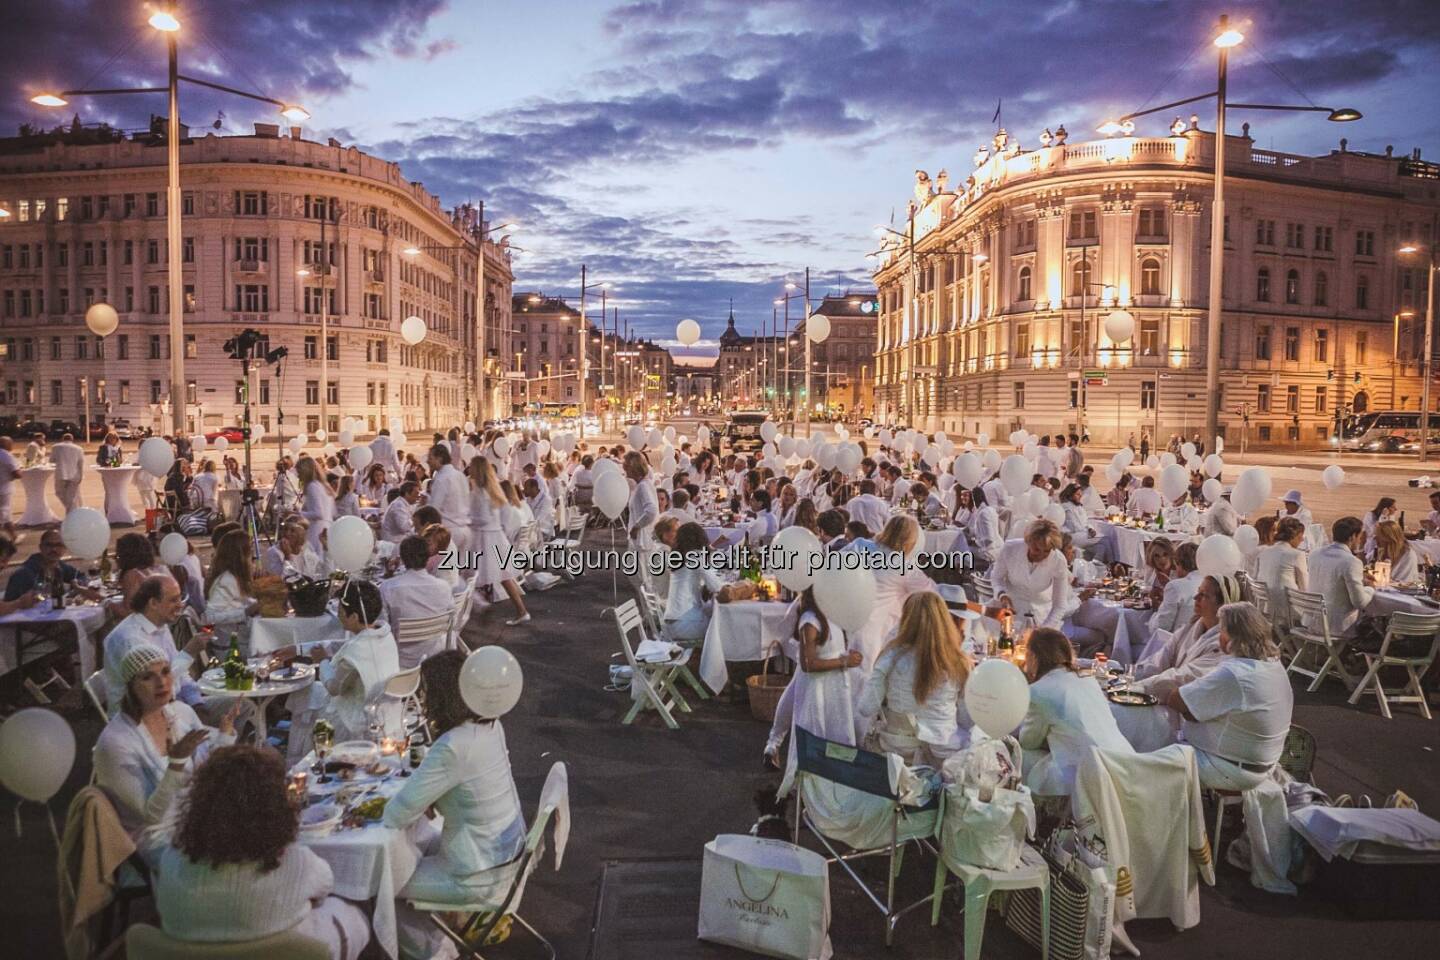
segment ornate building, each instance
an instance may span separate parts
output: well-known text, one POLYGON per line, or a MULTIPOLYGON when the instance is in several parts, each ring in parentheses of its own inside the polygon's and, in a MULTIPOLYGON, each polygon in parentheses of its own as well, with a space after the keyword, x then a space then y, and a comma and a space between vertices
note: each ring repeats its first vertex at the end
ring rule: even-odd
MULTIPOLYGON (((867 415, 873 408, 878 302, 874 291, 848 292, 842 294, 825 296, 812 313, 826 316, 831 325, 828 339, 811 347, 811 387, 816 410, 825 410, 837 415, 867 415)), ((797 336, 792 339, 798 364, 803 372, 804 335, 806 322, 802 319, 796 327, 797 336)), ((803 390, 803 373, 795 381, 796 389, 803 390)))
POLYGON ((920 171, 906 221, 890 233, 875 276, 880 304, 876 397, 879 418, 957 434, 1077 431, 1103 442, 1199 431, 1207 404, 1217 404, 1226 442, 1312 445, 1326 442, 1339 418, 1355 411, 1419 407, 1426 265, 1396 253, 1403 242, 1433 240, 1440 207, 1440 166, 1409 157, 1336 151, 1312 158, 1257 149, 1247 131, 1227 140, 1227 213, 1219 396, 1206 396, 1204 363, 1214 138, 1192 121, 1167 138, 1122 137, 1073 145, 1047 130, 1038 149, 1024 150, 1003 131, 976 155, 974 173, 953 192, 920 171), (1112 340, 1127 324, 1106 319, 1122 308, 1133 318, 1133 334, 1112 340))
MULTIPOLYGON (((277 126, 256 123, 254 136, 186 136, 181 146, 185 385, 170 384, 164 139, 44 134, 0 141, 0 228, 0 393, 11 416, 80 420, 88 394, 93 418, 122 418, 169 433, 170 404, 184 403, 187 429, 198 432, 240 422, 244 394, 238 365, 222 345, 244 327, 260 330, 265 349, 288 348, 288 359, 256 371, 247 387, 254 419, 274 438, 282 409, 286 434, 323 428, 335 435, 344 416, 360 418, 372 431, 396 416, 416 430, 453 424, 474 416, 477 349, 478 219, 470 209, 447 211, 420 183, 406 180, 398 166, 332 140, 327 144, 303 140, 298 126, 282 137, 277 126), (89 304, 105 301, 119 311, 119 328, 103 341, 88 334, 83 317, 89 304), (428 335, 416 346, 398 336, 402 320, 413 315, 424 319, 428 335), (321 349, 328 353, 328 383, 321 384, 321 349), (320 423, 321 392, 327 397, 327 423, 320 423), (321 344, 322 311, 326 311, 328 342, 321 344)), ((512 272, 506 247, 484 243, 490 331, 507 329, 512 272)), ((502 381, 509 346, 487 331, 492 386, 502 381)))

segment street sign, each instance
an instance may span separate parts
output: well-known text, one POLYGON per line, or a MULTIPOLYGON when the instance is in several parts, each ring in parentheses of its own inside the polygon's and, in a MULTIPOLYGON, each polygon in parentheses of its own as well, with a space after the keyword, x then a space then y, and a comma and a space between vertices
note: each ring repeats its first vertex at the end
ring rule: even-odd
POLYGON ((1108 373, 1104 370, 1086 370, 1081 374, 1087 386, 1104 386, 1108 385, 1108 373))

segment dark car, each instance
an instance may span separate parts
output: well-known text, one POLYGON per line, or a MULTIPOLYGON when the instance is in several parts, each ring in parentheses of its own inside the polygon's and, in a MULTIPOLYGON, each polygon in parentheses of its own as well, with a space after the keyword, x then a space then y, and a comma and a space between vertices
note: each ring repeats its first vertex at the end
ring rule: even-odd
POLYGON ((83 427, 72 421, 57 419, 53 419, 45 429, 46 437, 52 441, 57 441, 66 433, 70 434, 74 439, 83 441, 85 432, 83 427))
POLYGON ((212 442, 218 438, 223 437, 229 442, 234 443, 243 442, 244 434, 241 427, 232 425, 223 427, 218 430, 206 432, 205 438, 208 442, 212 442))
POLYGON ((765 442, 761 434, 761 428, 768 418, 767 413, 738 411, 730 414, 723 429, 712 434, 712 446, 718 454, 722 440, 727 444, 731 453, 753 453, 762 449, 765 442))

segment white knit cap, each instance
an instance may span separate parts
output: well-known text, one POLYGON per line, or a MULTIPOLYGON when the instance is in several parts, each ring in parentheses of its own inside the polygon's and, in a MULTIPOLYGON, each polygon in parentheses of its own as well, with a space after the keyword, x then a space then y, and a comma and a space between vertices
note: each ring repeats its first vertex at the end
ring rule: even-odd
POLYGON ((163 651, 157 647, 149 644, 138 644, 130 649, 122 659, 119 667, 119 671, 122 683, 127 685, 136 677, 156 663, 167 663, 168 659, 163 651))

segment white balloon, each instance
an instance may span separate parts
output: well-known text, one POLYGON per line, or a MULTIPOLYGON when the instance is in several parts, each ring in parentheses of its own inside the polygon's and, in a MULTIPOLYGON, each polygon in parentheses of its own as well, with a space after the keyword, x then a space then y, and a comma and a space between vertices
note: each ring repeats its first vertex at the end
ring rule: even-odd
POLYGON ((1174 453, 1167 451, 1159 455, 1159 465, 1161 469, 1177 464, 1178 460, 1174 453))
POLYGON ((1233 538, 1244 556, 1249 557, 1255 555, 1258 551, 1260 546, 1258 530, 1247 523, 1238 527, 1233 538))
POLYGON ((1237 512, 1243 517, 1261 508, 1271 496, 1271 477, 1264 467, 1251 467, 1241 472, 1232 489, 1231 502, 1237 512))
POLYGON ((323 428, 316 431, 314 435, 316 441, 322 443, 326 441, 328 437, 328 432, 323 428))
POLYGON ((653 428, 649 431, 647 439, 650 447, 659 447, 664 441, 664 436, 662 432, 659 428, 653 428))
POLYGON ((1051 502, 1045 490, 1032 486, 1017 497, 1022 513, 1028 516, 1041 516, 1051 502))
POLYGON ((1198 456, 1187 458, 1184 464, 1187 471, 1192 472, 1203 472, 1203 462, 1198 456))
POLYGON ((364 445, 354 447, 350 450, 348 458, 351 466, 357 473, 363 470, 370 465, 373 459, 373 452, 368 445, 364 445))
POLYGON ((222 453, 228 450, 229 440, 223 436, 218 436, 214 442, 214 447, 216 451, 222 453))
POLYGON ((795 455, 796 447, 796 442, 795 438, 788 436, 783 436, 779 439, 778 446, 778 451, 782 457, 789 458, 795 455))
POLYGON ((829 318, 822 314, 812 314, 806 318, 806 334, 809 340, 815 343, 823 342, 830 336, 831 328, 829 318))
POLYGON ((462 444, 460 454, 461 460, 463 465, 468 465, 473 458, 478 454, 478 449, 472 444, 467 442, 462 444))
POLYGON ((815 446, 809 438, 798 438, 795 443, 795 455, 803 459, 810 457, 815 446))
POLYGON ((146 472, 158 477, 163 477, 167 474, 174 462, 175 458, 174 451, 169 442, 161 437, 152 437, 142 442, 139 450, 138 459, 141 466, 146 472))
POLYGON ((638 450, 645 446, 646 434, 642 426, 635 425, 628 428, 626 432, 626 436, 627 444, 632 448, 638 450))
POLYGON ((859 448, 855 444, 845 443, 838 448, 836 456, 836 466, 843 474, 850 475, 857 469, 863 456, 859 448))
POLYGON ((1010 445, 1018 448, 1023 446, 1028 436, 1027 432, 1021 428, 1011 432, 1009 436, 1010 445))
POLYGON ((949 491, 955 486, 957 482, 954 476, 948 473, 942 473, 937 478, 937 484, 942 491, 949 491))
POLYGON ((1030 461, 1023 456, 1012 455, 1005 458, 1000 467, 1000 478, 1003 488, 1013 496, 1017 496, 1024 492, 1030 486, 1035 471, 1030 461))
POLYGON ((1028 460, 1034 461, 1038 457, 1040 449, 1038 442, 1027 439, 1022 446, 1022 455, 1028 460))
POLYGON ((1178 464, 1170 464, 1161 471, 1158 484, 1167 502, 1173 501, 1185 493, 1189 486, 1189 475, 1185 467, 1178 464))
POLYGON ((767 420, 763 422, 760 428, 761 438, 767 442, 773 442, 778 434, 778 426, 772 421, 767 420))
POLYGON ((1121 477, 1125 474, 1125 470, 1112 461, 1105 469, 1105 474, 1107 478, 1112 484, 1118 483, 1121 477))
POLYGON ((1243 567, 1244 559, 1240 548, 1231 536, 1223 534, 1212 534, 1204 539, 1199 546, 1196 555, 1197 570, 1204 576, 1212 576, 1233 575, 1243 567))
POLYGON ((988 433, 982 433, 977 433, 976 444, 981 447, 985 447, 989 445, 990 439, 988 433))
POLYGON ((189 551, 188 542, 184 535, 177 532, 173 532, 162 538, 159 547, 159 552, 162 562, 168 566, 176 566, 183 562, 189 551))
POLYGON ((392 440, 397 448, 402 448, 408 444, 408 436, 402 431, 398 433, 392 434, 392 440))
POLYGON ((1207 476, 1214 478, 1220 477, 1223 471, 1223 459, 1217 454, 1212 453, 1204 458, 1203 463, 1203 469, 1207 476))
POLYGON ((58 712, 37 707, 20 710, 0 724, 0 783, 22 799, 45 804, 56 794, 66 781, 73 767, 76 749, 74 734, 66 720, 58 712))
POLYGON ((408 345, 417 345, 425 339, 427 332, 426 324, 423 319, 417 316, 406 317, 401 326, 401 336, 408 345))
POLYGON ((1337 489, 1344 483, 1345 477, 1345 471, 1338 465, 1331 465, 1326 467, 1322 474, 1321 478, 1326 489, 1331 490, 1337 489))
POLYGON ((1162 464, 1161 458, 1154 454, 1152 454, 1146 458, 1145 465, 1149 469, 1154 470, 1160 468, 1162 464))
POLYGON ((863 567, 851 569, 839 562, 829 563, 814 575, 813 586, 816 603, 827 618, 847 632, 859 631, 867 623, 874 607, 877 587, 873 572, 863 567))
POLYGON ((537 442, 538 453, 539 457, 543 460, 549 455, 552 449, 553 445, 551 441, 543 439, 537 442))
POLYGON ((983 462, 980 456, 972 452, 966 452, 957 457, 952 464, 952 472, 959 483, 967 489, 976 487, 979 483, 983 472, 983 462))
POLYGON ((292 454, 299 454, 304 446, 304 440, 298 436, 291 439, 288 443, 288 448, 292 454))
POLYGON ((370 560, 375 548, 374 534, 367 522, 358 516, 344 516, 334 521, 328 529, 328 552, 331 562, 337 569, 356 574, 363 569, 370 560))
POLYGON ((883 447, 888 447, 895 438, 895 434, 894 434, 882 427, 880 430, 880 445, 883 447))
POLYGON ((629 498, 629 488, 623 475, 617 470, 613 472, 608 472, 596 478, 593 491, 593 499, 595 503, 609 519, 613 520, 618 518, 625 508, 629 498))
POLYGON ((836 465, 838 448, 832 444, 817 442, 814 448, 813 456, 817 464, 821 469, 828 470, 833 469, 836 465))
POLYGON ((926 446, 921 456, 924 463, 932 467, 938 466, 941 458, 941 454, 938 446, 934 444, 926 446))
POLYGON ((392 433, 402 432, 404 428, 404 422, 402 417, 394 416, 389 419, 389 428, 392 433))
POLYGON ((503 435, 498 437, 494 440, 493 447, 494 451, 497 456, 502 458, 508 455, 511 449, 511 444, 509 438, 503 435))
POLYGON ((660 470, 661 474, 668 477, 673 475, 676 471, 677 467, 677 463, 675 457, 668 453, 661 457, 660 470))
POLYGON ((192 453, 199 453, 205 450, 207 442, 205 436, 202 434, 191 437, 192 453))
POLYGON ((1115 455, 1114 460, 1122 469, 1127 468, 1134 462, 1136 455, 1135 450, 1127 446, 1121 448, 1115 455))
POLYGON ((1104 321, 1104 327, 1107 337, 1115 344, 1123 343, 1131 338, 1135 328, 1135 320, 1132 314, 1122 309, 1117 309, 1109 314, 1104 321))
POLYGON ((341 430, 338 436, 338 442, 343 447, 351 447, 354 443, 354 435, 353 431, 347 430, 341 430))
POLYGON ((334 456, 338 449, 334 443, 327 443, 322 450, 323 455, 327 457, 334 456))
POLYGON ((702 332, 699 324, 692 319, 684 319, 677 324, 676 335, 677 340, 683 345, 692 345, 699 340, 702 332))
POLYGON ((1064 523, 1065 515, 1063 507, 1057 503, 1050 503, 1042 510, 1040 515, 1045 519, 1059 526, 1064 523))
POLYGON ((862 431, 865 438, 868 439, 875 437, 875 429, 871 426, 867 426, 862 431))
POLYGON ((85 312, 85 321, 87 328, 95 335, 103 338, 111 334, 117 329, 119 320, 117 311, 110 304, 102 302, 93 303, 85 312))
POLYGON ((592 477, 598 482, 599 477, 612 473, 621 476, 623 481, 623 473, 618 462, 608 457, 603 457, 596 460, 592 469, 592 477))
POLYGON ((513 655, 500 646, 488 644, 478 648, 465 659, 459 679, 460 696, 469 709, 484 720, 499 718, 510 711, 519 701, 523 688, 523 674, 520 664, 513 655))
POLYGON ((1194 443, 1189 441, 1182 443, 1180 450, 1181 458, 1187 462, 1196 455, 1197 449, 1194 443))
POLYGON ((462 427, 463 432, 469 434, 474 433, 476 429, 476 425, 474 421, 466 421, 462 427))
POLYGON ((1202 486, 1202 495, 1208 503, 1212 503, 1217 502, 1223 494, 1223 484, 1217 479, 1212 477, 1205 480, 1202 486))
POLYGON ((675 428, 672 426, 666 426, 663 432, 663 439, 668 443, 674 443, 677 435, 675 428))
POLYGON ((964 696, 966 708, 973 722, 989 737, 1000 738, 1011 734, 1025 717, 1030 701, 1030 690, 1024 674, 1014 664, 1000 658, 988 658, 973 669, 965 685, 964 696))
POLYGON ((781 530, 774 538, 767 559, 776 563, 767 570, 783 585, 794 592, 803 591, 812 585, 819 562, 823 555, 823 548, 815 534, 803 527, 793 526, 781 530))
POLYGON ((1223 437, 1216 436, 1214 447, 1216 453, 1223 453, 1225 446, 1223 437))
POLYGON ((999 451, 992 448, 986 450, 982 458, 982 463, 985 470, 993 472, 998 470, 1003 462, 999 451))
POLYGON ((109 545, 110 528, 106 517, 97 508, 79 507, 70 510, 62 522, 60 530, 65 547, 76 556, 88 560, 100 557, 109 545))

